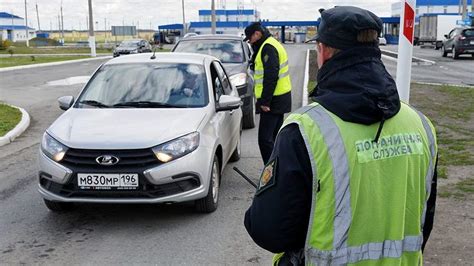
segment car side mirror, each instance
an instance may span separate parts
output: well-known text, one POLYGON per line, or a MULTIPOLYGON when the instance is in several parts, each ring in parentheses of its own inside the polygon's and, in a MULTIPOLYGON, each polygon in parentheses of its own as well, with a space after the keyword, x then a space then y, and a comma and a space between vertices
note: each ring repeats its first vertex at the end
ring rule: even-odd
POLYGON ((449 37, 446 33, 444 36, 447 40, 449 37))
POLYGON ((217 104, 216 110, 217 112, 224 111, 228 111, 238 109, 242 104, 240 97, 233 96, 227 95, 221 95, 217 104))
POLYGON ((58 101, 60 109, 64 110, 68 110, 72 105, 74 102, 74 97, 72 96, 63 96, 59 98, 58 97, 58 101))

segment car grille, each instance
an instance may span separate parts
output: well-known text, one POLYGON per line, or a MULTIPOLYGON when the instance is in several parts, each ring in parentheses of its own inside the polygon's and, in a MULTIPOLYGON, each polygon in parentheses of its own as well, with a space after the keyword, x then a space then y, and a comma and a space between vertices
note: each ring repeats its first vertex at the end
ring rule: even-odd
POLYGON ((151 167, 160 165, 160 163, 151 149, 122 150, 101 150, 79 149, 68 149, 61 163, 66 166, 74 168, 79 167, 86 167, 90 169, 105 169, 110 170, 127 167, 151 167), (103 155, 111 155, 119 158, 119 162, 117 164, 108 166, 101 165, 96 162, 96 158, 103 155))

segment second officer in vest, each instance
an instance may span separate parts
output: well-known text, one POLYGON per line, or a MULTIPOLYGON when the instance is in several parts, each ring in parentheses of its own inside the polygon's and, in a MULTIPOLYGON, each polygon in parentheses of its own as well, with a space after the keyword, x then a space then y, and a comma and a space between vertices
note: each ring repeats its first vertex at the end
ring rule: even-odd
POLYGON ((264 164, 266 164, 271 154, 276 136, 283 122, 284 114, 291 111, 291 84, 289 72, 288 57, 285 49, 276 39, 272 37, 269 31, 258 22, 254 22, 245 29, 246 38, 244 40, 249 42, 252 46, 254 53, 254 71, 255 93, 257 109, 260 113, 260 119, 258 135, 258 142, 261 154, 264 164))

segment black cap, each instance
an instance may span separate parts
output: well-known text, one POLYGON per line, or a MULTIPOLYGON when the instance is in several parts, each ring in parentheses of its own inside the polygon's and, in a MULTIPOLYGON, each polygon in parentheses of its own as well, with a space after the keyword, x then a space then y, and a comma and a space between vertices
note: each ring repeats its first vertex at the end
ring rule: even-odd
POLYGON ((245 28, 245 36, 244 41, 248 41, 254 33, 254 32, 258 31, 263 32, 263 27, 260 22, 254 22, 245 28))
POLYGON ((380 18, 371 12, 367 10, 352 6, 337 6, 333 8, 325 10, 320 9, 321 17, 317 35, 313 40, 323 43, 331 47, 343 50, 356 46, 365 45, 362 43, 358 42, 357 37, 358 33, 363 30, 372 29, 377 31, 380 36, 382 28, 382 22, 380 18))

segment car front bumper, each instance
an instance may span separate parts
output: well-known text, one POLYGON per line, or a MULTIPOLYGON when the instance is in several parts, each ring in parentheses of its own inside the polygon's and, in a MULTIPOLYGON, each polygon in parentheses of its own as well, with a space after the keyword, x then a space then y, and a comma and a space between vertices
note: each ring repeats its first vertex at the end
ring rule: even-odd
POLYGON ((95 169, 89 169, 82 167, 67 167, 52 160, 45 155, 40 150, 40 168, 38 189, 43 198, 53 201, 66 202, 101 203, 171 203, 189 201, 202 198, 207 195, 213 155, 211 150, 203 147, 199 147, 194 152, 173 161, 149 168, 121 168, 113 170, 95 169), (139 180, 139 187, 135 190, 84 190, 79 188, 77 184, 77 173, 137 173, 139 180))

